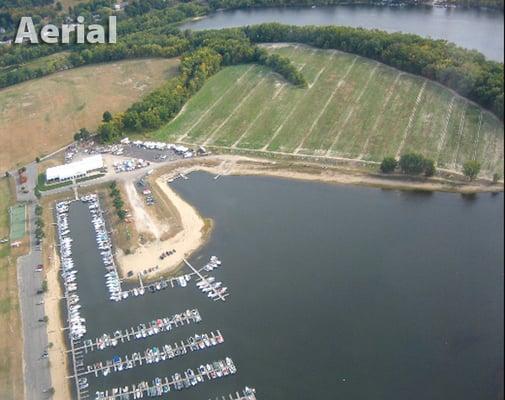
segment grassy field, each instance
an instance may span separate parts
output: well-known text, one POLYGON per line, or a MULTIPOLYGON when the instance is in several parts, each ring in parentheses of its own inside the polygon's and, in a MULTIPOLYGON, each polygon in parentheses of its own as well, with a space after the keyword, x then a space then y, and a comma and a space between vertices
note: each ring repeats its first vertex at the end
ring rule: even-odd
MULTIPOLYGON (((8 243, 0 245, 0 335, 1 339, 0 344, 0 400, 21 400, 23 396, 22 367, 22 345, 17 286, 17 280, 15 258, 17 254, 13 254, 8 243)), ((9 221, 8 208, 12 203, 11 189, 7 179, 3 177, 0 181, 0 240, 9 236, 9 221)))
POLYGON ((387 155, 398 156, 409 151, 418 151, 436 160, 439 167, 459 171, 466 160, 476 158, 482 162, 484 173, 489 176, 496 172, 503 174, 503 124, 491 114, 435 83, 403 73, 374 61, 348 54, 299 46, 271 47, 271 51, 290 57, 306 77, 310 87, 304 89, 295 88, 264 67, 247 65, 229 67, 212 77, 200 92, 192 98, 176 120, 151 135, 157 139, 232 149, 254 150, 260 153, 305 155, 337 159, 345 158, 376 162, 387 155))
POLYGON ((0 171, 19 166, 33 160, 38 156, 49 153, 63 146, 71 141, 74 133, 81 127, 92 129, 97 127, 104 111, 118 112, 124 110, 135 101, 158 86, 166 79, 177 72, 178 60, 154 59, 129 61, 85 67, 54 74, 44 78, 23 83, 0 91, 0 140, 2 144, 0 151, 0 171))

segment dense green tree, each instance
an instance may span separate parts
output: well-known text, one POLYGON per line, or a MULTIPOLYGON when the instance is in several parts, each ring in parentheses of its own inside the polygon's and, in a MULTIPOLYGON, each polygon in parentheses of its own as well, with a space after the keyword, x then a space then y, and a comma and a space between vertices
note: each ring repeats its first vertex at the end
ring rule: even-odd
POLYGON ((424 163, 424 173, 426 177, 430 177, 435 175, 436 171, 435 162, 431 159, 429 159, 425 158, 424 163))
POLYGON ((80 128, 80 130, 76 133, 74 135, 74 140, 77 141, 83 141, 87 140, 91 137, 91 133, 85 128, 80 128))
POLYGON ((386 173, 390 173, 395 171, 398 165, 398 161, 393 157, 385 157, 381 163, 380 168, 381 172, 386 173))
POLYGON ((470 161, 466 161, 463 165, 463 174, 471 180, 474 180, 479 174, 481 169, 481 165, 478 161, 474 160, 468 160, 470 161))
POLYGON ((127 212, 123 209, 121 209, 117 211, 117 214, 120 219, 120 220, 124 221, 127 215, 127 212))
POLYGON ((418 175, 424 172, 425 166, 425 158, 421 154, 415 153, 408 153, 403 155, 402 155, 400 159, 399 164, 401 171, 405 174, 414 175, 418 175))
POLYGON ((105 111, 103 114, 103 119, 102 119, 104 123, 107 123, 111 121, 112 119, 112 115, 109 111, 105 111))
POLYGON ((124 205, 124 201, 119 197, 115 197, 113 201, 114 207, 119 210, 120 209, 122 209, 124 205))

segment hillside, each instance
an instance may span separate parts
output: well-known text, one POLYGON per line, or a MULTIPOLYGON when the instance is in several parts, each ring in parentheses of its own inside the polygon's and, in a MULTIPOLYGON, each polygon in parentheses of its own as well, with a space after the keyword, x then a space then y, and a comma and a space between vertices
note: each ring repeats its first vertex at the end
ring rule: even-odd
POLYGON ((144 95, 150 92, 169 77, 176 74, 178 61, 166 59, 147 59, 121 62, 85 67, 54 74, 44 78, 23 83, 0 91, 0 138, 2 145, 0 152, 0 171, 30 162, 38 156, 49 153, 72 141, 73 135, 81 126, 90 129, 98 127, 104 111, 120 112, 144 95))
POLYGON ((294 88, 264 67, 245 65, 226 68, 212 78, 197 95, 192 98, 179 117, 152 135, 158 139, 232 149, 252 150, 260 154, 287 154, 317 156, 335 160, 341 158, 377 162, 387 155, 397 156, 409 151, 418 151, 435 160, 440 168, 459 171, 465 161, 474 158, 482 162, 483 174, 490 176, 495 172, 503 173, 503 124, 493 115, 436 83, 404 73, 370 60, 344 53, 316 49, 300 46, 276 46, 271 50, 288 57, 296 63, 310 83, 307 89, 294 88))

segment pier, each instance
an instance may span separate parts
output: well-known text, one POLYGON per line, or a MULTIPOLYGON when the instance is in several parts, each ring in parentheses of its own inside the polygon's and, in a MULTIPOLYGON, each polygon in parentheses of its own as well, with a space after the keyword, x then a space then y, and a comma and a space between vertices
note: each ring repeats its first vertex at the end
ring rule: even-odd
POLYGON ((215 296, 215 300, 221 300, 225 302, 228 295, 224 295, 218 290, 213 288, 212 285, 205 276, 202 275, 200 270, 195 269, 189 262, 187 259, 184 259, 184 263, 192 270, 194 274, 196 274, 200 280, 201 281, 205 282, 208 286, 208 287, 212 288, 211 293, 214 293, 216 297, 215 296))
MULTIPOLYGON (((133 327, 126 329, 117 331, 113 334, 105 334, 94 339, 85 340, 83 344, 73 351, 83 351, 86 353, 106 349, 110 347, 115 347, 119 342, 124 343, 133 340, 137 340, 163 333, 169 332, 173 329, 193 323, 199 323, 202 319, 198 309, 193 309, 180 314, 176 314, 169 318, 165 318, 157 319, 148 323, 138 325, 138 327, 133 327), (162 321, 161 324, 156 321, 162 321)), ((72 352, 71 349, 66 352, 72 352)))
MULTIPOLYGON (((139 399, 145 397, 160 397, 169 393, 167 392, 184 390, 205 382, 214 380, 235 374, 237 370, 231 358, 213 362, 199 367, 196 372, 189 370, 184 373, 184 375, 177 373, 169 377, 157 378, 150 384, 144 381, 134 385, 112 389, 97 393, 95 400, 114 400, 118 399, 122 400, 139 399)), ((249 400, 246 396, 244 399, 249 400)))
MULTIPOLYGON (((181 275, 177 277, 166 279, 161 279, 151 283, 144 283, 140 275, 139 276, 139 286, 126 290, 122 290, 119 302, 128 298, 142 296, 148 293, 155 293, 167 289, 167 288, 186 287, 188 282, 192 280, 194 276, 210 285, 212 285, 202 273, 204 271, 208 264, 203 266, 198 269, 194 267, 185 259, 184 260, 185 264, 191 269, 190 273, 181 275), (183 284, 181 284, 181 280, 183 280, 183 284)), ((215 293, 214 301, 219 300, 225 301, 229 294, 229 293, 224 294, 213 288, 210 292, 215 293)))
MULTIPOLYGON (((93 374, 97 377, 103 376, 107 376, 114 372, 126 371, 144 365, 154 364, 179 358, 189 353, 203 350, 217 346, 224 343, 224 338, 218 329, 217 333, 212 332, 209 334, 195 335, 189 338, 185 341, 177 342, 172 345, 160 345, 159 347, 146 349, 143 353, 137 352, 130 355, 126 355, 124 360, 120 357, 102 362, 98 362, 93 365, 90 365, 77 375, 77 378, 93 374)), ((71 375, 70 379, 76 377, 71 375)))
POLYGON ((241 394, 239 392, 235 392, 235 394, 230 394, 227 396, 216 397, 215 399, 208 399, 211 400, 256 400, 255 391, 256 390, 246 387, 241 394))

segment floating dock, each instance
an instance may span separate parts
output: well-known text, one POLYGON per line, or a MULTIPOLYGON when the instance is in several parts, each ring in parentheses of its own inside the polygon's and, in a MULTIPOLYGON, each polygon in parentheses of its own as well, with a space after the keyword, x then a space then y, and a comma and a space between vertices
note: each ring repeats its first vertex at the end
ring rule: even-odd
MULTIPOLYGON (((138 340, 142 339, 163 333, 169 332, 173 329, 193 323, 200 323, 202 319, 198 309, 192 309, 180 314, 176 314, 171 317, 161 318, 150 322, 126 329, 117 331, 113 334, 105 334, 98 338, 85 340, 82 345, 75 349, 86 353, 99 350, 103 350, 111 347, 115 347, 119 342, 124 343, 133 340, 138 340)), ((66 352, 71 352, 71 349, 66 352)))
POLYGON ((242 391, 242 394, 238 392, 234 394, 230 394, 227 396, 216 397, 215 399, 208 399, 211 400, 257 400, 255 394, 256 390, 251 388, 247 387, 242 391))
POLYGON ((110 375, 111 373, 125 371, 144 365, 154 364, 179 358, 189 353, 207 349, 217 346, 224 343, 224 338, 219 330, 217 333, 212 332, 209 334, 195 335, 189 338, 185 341, 171 345, 163 345, 146 349, 143 353, 137 352, 123 358, 118 356, 113 359, 87 366, 83 372, 78 375, 79 379, 84 376, 93 374, 97 377, 110 375))
MULTIPOLYGON (((200 270, 195 269, 189 262, 187 259, 184 259, 184 263, 193 271, 193 274, 196 274, 200 280, 201 281, 205 282, 208 286, 212 288, 212 283, 208 281, 208 278, 202 275, 200 270)), ((210 292, 215 294, 215 300, 220 300, 224 302, 226 301, 226 296, 227 298, 228 294, 223 294, 218 290, 213 288, 210 292)))
POLYGON ((134 385, 111 389, 104 392, 97 392, 95 400, 123 400, 140 399, 144 397, 161 397, 172 391, 179 391, 187 389, 207 381, 211 381, 226 377, 235 374, 237 370, 231 358, 224 360, 216 361, 205 365, 201 365, 196 371, 188 370, 183 374, 177 373, 169 377, 157 378, 150 384, 145 381, 134 385))

